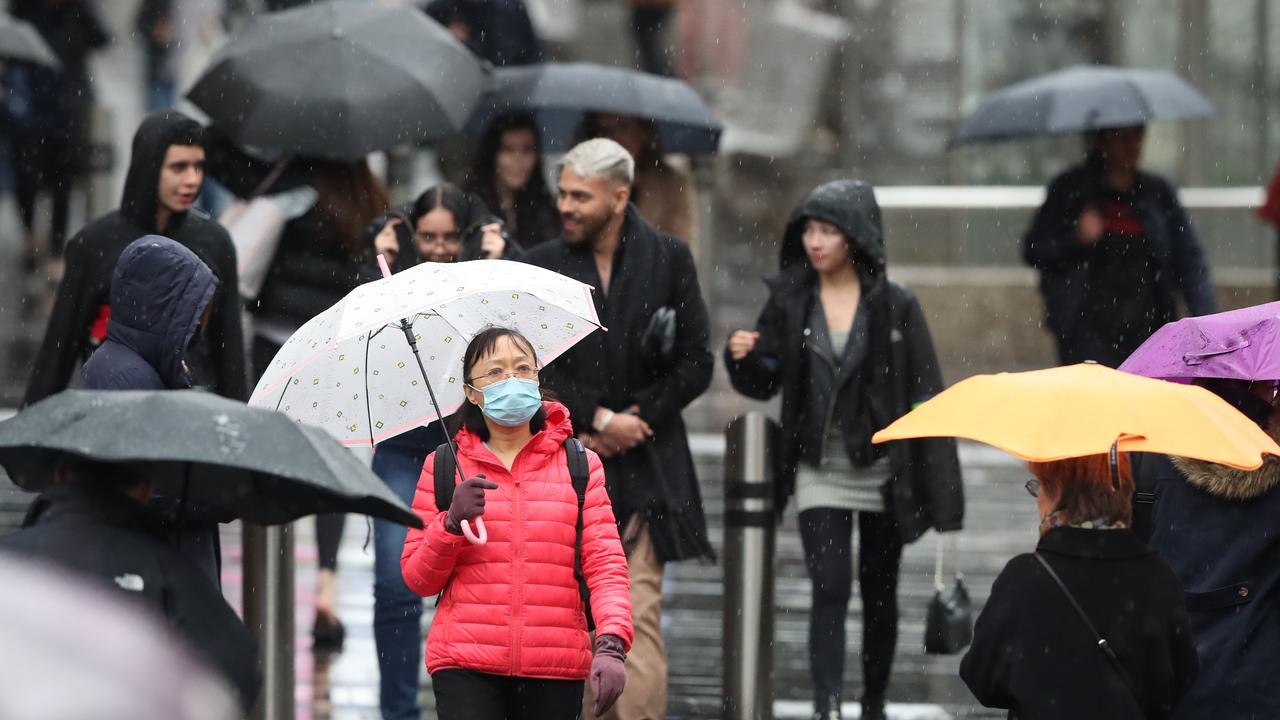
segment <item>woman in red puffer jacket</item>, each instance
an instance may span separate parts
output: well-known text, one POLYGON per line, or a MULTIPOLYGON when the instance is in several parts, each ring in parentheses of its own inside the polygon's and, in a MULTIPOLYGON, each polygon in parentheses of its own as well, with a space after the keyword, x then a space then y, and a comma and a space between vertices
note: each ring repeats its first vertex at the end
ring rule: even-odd
POLYGON ((440 720, 502 718, 578 718, 586 679, 590 679, 599 715, 615 702, 625 684, 624 659, 633 637, 627 567, 598 456, 587 450, 590 477, 584 503, 580 560, 597 629, 593 652, 574 566, 578 507, 563 442, 573 434, 568 412, 560 403, 542 401, 537 385, 537 356, 529 341, 513 330, 495 327, 476 336, 466 350, 463 363, 466 399, 461 412, 463 427, 455 437, 464 482, 457 484, 448 511, 438 510, 435 496, 434 455, 427 457, 414 500, 414 510, 424 519, 425 529, 408 531, 401 563, 407 587, 424 596, 442 594, 427 640, 427 660, 440 720), (482 516, 489 536, 487 544, 473 545, 462 535, 462 527, 482 516))

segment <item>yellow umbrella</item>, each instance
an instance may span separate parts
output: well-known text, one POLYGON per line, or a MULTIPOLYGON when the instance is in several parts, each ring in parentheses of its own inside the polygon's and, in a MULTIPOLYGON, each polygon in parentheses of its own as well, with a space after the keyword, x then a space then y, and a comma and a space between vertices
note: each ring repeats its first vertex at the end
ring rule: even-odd
POLYGON ((872 436, 875 443, 922 437, 960 437, 989 444, 1028 461, 1050 461, 1109 452, 1114 444, 1119 452, 1152 452, 1188 457, 1247 470, 1261 466, 1263 452, 1280 456, 1280 448, 1261 428, 1214 394, 1200 387, 1151 379, 1088 363, 1037 371, 972 376, 939 394, 872 436))

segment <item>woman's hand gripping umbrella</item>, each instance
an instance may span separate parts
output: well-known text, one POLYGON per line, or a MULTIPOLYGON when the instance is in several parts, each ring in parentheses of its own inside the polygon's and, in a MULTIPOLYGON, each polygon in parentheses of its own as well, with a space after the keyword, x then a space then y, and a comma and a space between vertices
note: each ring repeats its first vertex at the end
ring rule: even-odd
MULTIPOLYGON (((544 362, 549 362, 601 326, 589 286, 543 268, 508 261, 485 260, 449 264, 425 263, 392 276, 384 267, 384 278, 356 288, 341 301, 306 323, 286 342, 262 376, 249 404, 277 409, 296 420, 324 428, 345 445, 372 446, 385 439, 451 414, 462 404, 465 379, 457 375, 467 343, 479 332, 492 326, 512 327, 529 339, 544 362), (406 342, 397 341, 388 329, 402 332, 406 342), (414 390, 425 383, 427 393, 414 390)), ((467 521, 459 524, 472 543, 483 543, 488 536, 478 518, 474 534, 467 521)))

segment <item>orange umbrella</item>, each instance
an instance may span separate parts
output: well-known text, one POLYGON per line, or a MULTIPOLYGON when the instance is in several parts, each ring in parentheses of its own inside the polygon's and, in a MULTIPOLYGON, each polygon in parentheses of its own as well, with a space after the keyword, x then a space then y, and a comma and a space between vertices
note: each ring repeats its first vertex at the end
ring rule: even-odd
POLYGON ((989 444, 1028 461, 1050 461, 1109 452, 1114 443, 1119 452, 1154 452, 1193 458, 1247 470, 1261 466, 1263 452, 1280 456, 1280 447, 1254 423, 1207 389, 1133 375, 1094 364, 1081 364, 1044 370, 976 376, 960 381, 874 435, 873 443, 921 437, 960 437, 989 444))

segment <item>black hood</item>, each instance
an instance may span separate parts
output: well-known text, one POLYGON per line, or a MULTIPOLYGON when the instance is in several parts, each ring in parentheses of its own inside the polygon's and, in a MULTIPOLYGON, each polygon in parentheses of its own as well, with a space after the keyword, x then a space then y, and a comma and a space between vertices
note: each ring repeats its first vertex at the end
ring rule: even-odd
POLYGON ((112 280, 110 298, 111 315, 107 330, 107 339, 129 347, 155 369, 169 388, 190 387, 191 381, 181 365, 202 313, 213 297, 217 283, 214 273, 192 252, 177 242, 161 236, 149 235, 132 242, 120 255, 112 280))
POLYGON ((798 266, 808 266, 808 259, 804 250, 802 237, 806 220, 814 219, 835 225, 851 243, 855 261, 861 270, 875 279, 885 276, 886 254, 880 210, 871 185, 861 180, 838 180, 818 186, 801 201, 788 219, 780 251, 780 269, 785 270, 798 266))
MULTIPOLYGON (((156 225, 159 177, 168 148, 178 140, 183 140, 185 144, 202 137, 203 130, 200 124, 184 114, 174 111, 160 111, 148 115, 140 125, 133 138, 130 165, 125 181, 121 207, 121 214, 148 234, 158 232, 156 225)), ((165 232, 173 234, 185 217, 186 213, 174 214, 165 232)))

